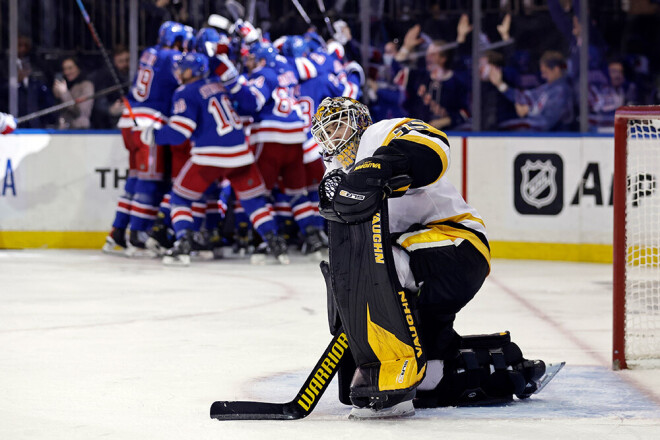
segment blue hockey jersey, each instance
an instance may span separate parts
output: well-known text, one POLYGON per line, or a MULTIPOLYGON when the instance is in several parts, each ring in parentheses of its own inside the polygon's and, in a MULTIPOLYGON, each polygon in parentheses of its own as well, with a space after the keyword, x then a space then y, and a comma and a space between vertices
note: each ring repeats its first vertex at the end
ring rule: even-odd
POLYGON ((272 142, 286 144, 301 144, 305 141, 304 124, 299 114, 296 101, 289 90, 298 82, 294 74, 288 69, 264 66, 255 70, 248 75, 246 86, 251 93, 234 94, 233 97, 237 99, 238 111, 250 115, 255 119, 250 128, 250 143, 254 145, 263 142, 272 142))
MULTIPOLYGON (((127 98, 138 126, 159 128, 167 122, 173 93, 179 85, 173 71, 175 59, 181 53, 177 50, 171 49, 164 49, 158 46, 154 46, 145 50, 140 57, 138 70, 127 98)), ((129 111, 125 109, 118 123, 119 128, 131 127, 135 125, 129 111)))
POLYGON ((233 107, 231 101, 216 76, 199 80, 179 87, 172 98, 171 115, 167 126, 154 132, 155 143, 177 145, 190 138, 193 142, 191 161, 196 164, 229 168, 235 168, 254 163, 255 157, 246 142, 242 122, 233 107))
POLYGON ((310 53, 305 57, 287 58, 288 62, 294 67, 294 71, 298 79, 301 83, 320 76, 324 77, 328 74, 334 74, 341 85, 341 90, 335 96, 341 96, 359 99, 360 93, 359 78, 347 74, 337 52, 328 53, 322 50, 318 50, 310 53))

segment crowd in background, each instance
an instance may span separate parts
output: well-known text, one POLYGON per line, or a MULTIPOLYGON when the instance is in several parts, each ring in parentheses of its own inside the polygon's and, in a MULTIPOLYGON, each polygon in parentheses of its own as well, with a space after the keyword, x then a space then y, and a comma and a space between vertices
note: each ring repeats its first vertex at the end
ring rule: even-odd
MULTIPOLYGON (((454 9, 448 14, 444 7, 448 2, 403 0, 395 3, 399 13, 395 21, 386 14, 389 3, 384 2, 372 12, 371 45, 368 60, 361 60, 360 41, 359 2, 325 1, 337 33, 325 37, 339 39, 346 49, 346 57, 362 64, 366 72, 363 98, 376 120, 404 115, 423 119, 444 130, 471 130, 472 26, 468 1, 464 11, 454 9)), ((522 1, 516 2, 501 1, 499 10, 485 13, 479 40, 483 51, 477 65, 481 83, 482 130, 578 131, 579 75, 579 54, 584 30, 580 29, 578 0, 548 0, 543 2, 522 1), (509 12, 513 3, 522 5, 513 14, 509 12)), ((589 122, 591 131, 611 131, 614 110, 621 105, 659 103, 660 60, 659 43, 660 5, 658 0, 630 0, 626 2, 592 2, 589 31, 589 122), (604 14, 604 4, 617 4, 620 10, 604 14)), ((68 53, 54 62, 47 62, 37 54, 30 35, 24 34, 19 37, 18 56, 19 117, 58 103, 88 95, 113 85, 112 76, 98 55, 68 53)), ((117 91, 57 113, 29 121, 20 128, 113 129, 122 110, 121 94, 117 91)), ((140 9, 145 25, 155 27, 167 18, 186 23, 199 20, 200 11, 193 9, 200 1, 142 0, 140 9)), ((258 24, 274 39, 286 33, 304 32, 306 24, 273 2, 257 1, 258 24)), ((112 61, 122 84, 129 81, 129 52, 124 46, 108 44, 112 61)), ((8 81, 4 81, 0 91, 0 111, 8 111, 8 81)), ((221 11, 224 1, 211 2, 204 5, 221 11)), ((312 2, 302 2, 312 10, 312 2)))

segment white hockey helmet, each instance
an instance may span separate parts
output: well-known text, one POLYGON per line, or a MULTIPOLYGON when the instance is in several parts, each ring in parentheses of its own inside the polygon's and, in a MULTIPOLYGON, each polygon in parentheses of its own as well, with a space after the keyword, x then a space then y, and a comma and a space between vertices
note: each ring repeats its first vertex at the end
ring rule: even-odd
POLYGON ((360 140, 363 133, 372 122, 367 106, 354 99, 345 97, 324 98, 320 104, 313 118, 312 125, 312 135, 322 148, 324 161, 329 161, 336 158, 345 169, 350 168, 355 160, 360 140))

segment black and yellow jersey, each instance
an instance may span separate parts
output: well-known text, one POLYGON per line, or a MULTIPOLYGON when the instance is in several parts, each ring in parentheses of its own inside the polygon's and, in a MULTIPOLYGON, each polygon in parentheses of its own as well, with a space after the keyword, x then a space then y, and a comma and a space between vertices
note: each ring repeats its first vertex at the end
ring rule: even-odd
MULTIPOLYGON (((362 135, 354 163, 375 155, 387 155, 389 147, 398 154, 406 156, 408 165, 407 173, 414 181, 403 197, 388 199, 389 211, 390 233, 397 234, 408 231, 412 225, 418 224, 425 225, 425 229, 402 234, 396 242, 411 252, 419 249, 452 245, 457 246, 464 240, 469 241, 486 259, 490 263, 490 251, 484 221, 475 209, 466 203, 458 191, 444 176, 451 163, 449 143, 446 134, 420 120, 408 118, 399 118, 381 121, 368 127, 362 135)), ((342 164, 336 159, 327 164, 329 170, 342 168, 342 164)))

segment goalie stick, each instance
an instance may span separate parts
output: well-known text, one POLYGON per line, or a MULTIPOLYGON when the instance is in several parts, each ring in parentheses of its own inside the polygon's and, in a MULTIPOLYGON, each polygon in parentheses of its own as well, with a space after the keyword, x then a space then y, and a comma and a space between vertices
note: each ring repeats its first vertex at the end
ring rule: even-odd
POLYGON ((291 420, 302 419, 312 412, 323 394, 327 389, 338 369, 341 360, 348 349, 348 343, 346 335, 343 331, 338 331, 309 375, 298 393, 292 401, 285 403, 273 403, 249 401, 217 401, 212 404, 210 410, 210 417, 219 420, 291 420))

